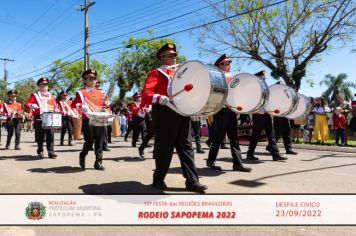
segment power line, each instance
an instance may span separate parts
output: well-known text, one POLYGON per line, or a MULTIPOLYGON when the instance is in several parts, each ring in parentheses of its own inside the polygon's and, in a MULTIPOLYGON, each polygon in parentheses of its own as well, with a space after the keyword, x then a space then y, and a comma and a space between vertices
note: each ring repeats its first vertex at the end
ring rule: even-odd
MULTIPOLYGON (((214 24, 230 19, 240 16, 252 13, 267 8, 284 3, 290 0, 283 0, 281 1, 263 6, 240 13, 230 16, 199 25, 188 28, 178 31, 170 33, 156 37, 152 38, 140 43, 143 43, 156 40, 157 39, 165 38, 174 35, 182 33, 200 28, 210 25, 214 24)), ((129 48, 139 43, 135 43, 130 45, 122 46, 99 51, 92 53, 92 55, 103 53, 119 49, 125 48, 129 48)))

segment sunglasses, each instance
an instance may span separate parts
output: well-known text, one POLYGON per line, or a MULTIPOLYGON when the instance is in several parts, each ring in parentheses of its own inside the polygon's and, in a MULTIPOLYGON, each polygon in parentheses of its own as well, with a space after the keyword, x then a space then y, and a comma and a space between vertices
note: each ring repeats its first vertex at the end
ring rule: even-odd
POLYGON ((48 83, 40 83, 39 86, 48 86, 48 83))
POLYGON ((92 80, 90 81, 96 80, 96 77, 85 77, 85 80, 92 80))
POLYGON ((228 61, 229 62, 224 62, 218 63, 221 65, 230 65, 232 63, 228 61))

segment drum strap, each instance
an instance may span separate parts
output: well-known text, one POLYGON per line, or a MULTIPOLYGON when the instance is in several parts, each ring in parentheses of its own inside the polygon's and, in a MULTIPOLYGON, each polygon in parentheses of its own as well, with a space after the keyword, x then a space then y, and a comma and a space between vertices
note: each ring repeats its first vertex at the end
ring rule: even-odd
POLYGON ((163 69, 158 68, 157 69, 163 76, 167 78, 168 82, 167 90, 167 94, 169 94, 169 93, 171 86, 172 77, 162 70, 163 69))
POLYGON ((50 98, 51 100, 51 96, 52 97, 50 93, 49 92, 49 97, 47 98, 43 98, 40 93, 41 92, 38 92, 34 93, 35 98, 37 102, 38 103, 41 110, 45 108, 45 110, 48 110, 48 105, 47 103, 50 98), (44 104, 45 103, 44 105, 42 101, 45 100, 44 104), (42 106, 45 105, 45 107, 42 106))
POLYGON ((10 109, 8 107, 6 103, 4 103, 4 106, 7 111, 7 112, 10 116, 10 113, 14 112, 10 109))

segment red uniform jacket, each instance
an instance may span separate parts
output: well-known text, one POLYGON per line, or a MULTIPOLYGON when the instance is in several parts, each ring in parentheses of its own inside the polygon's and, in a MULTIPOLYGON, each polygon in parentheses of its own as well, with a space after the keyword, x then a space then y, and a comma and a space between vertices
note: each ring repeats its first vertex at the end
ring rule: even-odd
POLYGON ((33 110, 33 115, 35 116, 39 116, 41 112, 40 107, 45 108, 47 108, 47 111, 51 112, 59 110, 58 105, 56 101, 56 97, 50 94, 49 92, 45 94, 39 93, 41 92, 36 92, 40 100, 38 102, 34 94, 31 94, 30 98, 26 101, 25 106, 24 104, 25 109, 29 110, 33 110))
POLYGON ((345 116, 341 114, 340 116, 339 116, 335 114, 333 117, 333 122, 334 128, 345 128, 346 126, 346 120, 345 116))
POLYGON ((141 93, 142 99, 141 106, 143 107, 151 105, 149 104, 154 104, 159 103, 160 97, 160 96, 165 95, 163 96, 168 96, 168 87, 170 80, 175 73, 177 71, 173 69, 166 69, 160 68, 162 69, 155 69, 151 70, 151 71, 146 79, 144 86, 144 87, 141 93))
MULTIPOLYGON (((82 105, 88 105, 89 109, 93 112, 100 112, 102 107, 104 106, 107 108, 109 108, 104 99, 104 96, 101 90, 93 89, 84 89, 85 88, 82 89, 76 93, 76 96, 74 100, 71 105, 72 108, 74 108, 78 109, 82 107, 82 105)), ((87 118, 87 117, 83 112, 82 115, 83 118, 87 118)))
POLYGON ((6 102, 3 106, 3 114, 11 118, 13 117, 10 117, 10 114, 21 113, 22 111, 21 104, 15 101, 16 102, 11 102, 10 101, 6 102))
POLYGON ((58 102, 59 106, 59 109, 62 114, 62 116, 71 116, 71 112, 68 112, 68 110, 65 105, 65 102, 70 108, 72 104, 72 101, 70 100, 66 100, 68 101, 60 101, 58 102))
POLYGON ((131 115, 134 116, 139 116, 140 109, 140 105, 134 102, 133 102, 129 104, 128 108, 130 112, 131 115))

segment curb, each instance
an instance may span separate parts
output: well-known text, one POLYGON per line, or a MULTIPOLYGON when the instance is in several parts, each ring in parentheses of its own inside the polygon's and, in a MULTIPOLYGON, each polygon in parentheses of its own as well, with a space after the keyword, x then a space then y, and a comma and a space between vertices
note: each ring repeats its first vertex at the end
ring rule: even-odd
MULTIPOLYGON (((339 152, 348 153, 356 153, 356 148, 354 147, 346 147, 328 146, 324 146, 300 144, 292 144, 292 147, 295 149, 315 150, 320 151, 339 152)), ((267 144, 267 142, 260 142, 256 145, 259 146, 266 146, 267 144)), ((244 146, 248 146, 250 144, 247 142, 241 142, 240 145, 244 146)), ((277 143, 278 147, 284 149, 284 147, 283 143, 277 143)))

